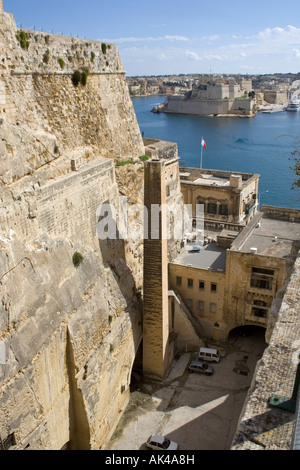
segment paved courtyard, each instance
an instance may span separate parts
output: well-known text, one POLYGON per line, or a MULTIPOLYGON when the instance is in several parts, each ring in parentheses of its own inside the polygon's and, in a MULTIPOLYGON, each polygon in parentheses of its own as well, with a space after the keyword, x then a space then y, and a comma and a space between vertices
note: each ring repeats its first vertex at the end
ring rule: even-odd
POLYGON ((140 381, 132 392, 129 403, 106 450, 139 450, 146 449, 145 442, 150 434, 161 434, 178 443, 180 450, 223 450, 230 449, 242 409, 252 378, 256 363, 260 358, 266 345, 264 341, 264 329, 258 329, 249 336, 245 337, 237 335, 219 349, 222 356, 220 363, 213 365, 215 371, 212 377, 188 372, 187 368, 190 361, 196 358, 194 353, 184 353, 178 359, 174 361, 169 375, 165 383, 159 383, 140 381))

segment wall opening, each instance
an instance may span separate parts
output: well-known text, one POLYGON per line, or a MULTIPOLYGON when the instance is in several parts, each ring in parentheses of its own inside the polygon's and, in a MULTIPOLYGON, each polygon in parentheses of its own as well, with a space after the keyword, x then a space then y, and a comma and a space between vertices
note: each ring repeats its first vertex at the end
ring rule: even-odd
POLYGON ((260 340, 259 339, 263 342, 265 342, 265 346, 267 346, 267 343, 265 341, 265 335, 266 329, 267 328, 256 325, 242 325, 235 328, 234 328, 229 332, 228 337, 229 342, 234 342, 239 338, 247 338, 251 337, 251 339, 256 340, 260 340))
POLYGON ((132 392, 139 388, 143 375, 143 340, 141 340, 138 350, 137 350, 135 358, 132 369, 130 383, 130 392, 132 392))

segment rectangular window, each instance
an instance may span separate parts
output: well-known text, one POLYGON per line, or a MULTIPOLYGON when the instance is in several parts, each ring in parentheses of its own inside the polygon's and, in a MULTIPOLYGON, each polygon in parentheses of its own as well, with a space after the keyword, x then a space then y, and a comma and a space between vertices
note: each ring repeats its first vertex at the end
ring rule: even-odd
POLYGON ((187 287, 192 288, 193 288, 193 279, 189 278, 187 280, 187 287))
POLYGON ((211 292, 216 292, 217 290, 217 284, 215 283, 211 283, 211 292))
POLYGON ((204 301, 200 300, 198 302, 198 310, 203 311, 204 311, 204 301))
POLYGON ((253 315, 259 317, 263 318, 267 318, 267 314, 268 310, 266 308, 252 307, 252 311, 253 315))
POLYGON ((215 203, 208 203, 207 206, 207 213, 210 214, 217 214, 217 204, 215 203))
POLYGON ((200 290, 204 290, 205 288, 205 282, 203 281, 199 281, 199 288, 200 290))
POLYGON ((219 215, 228 216, 228 205, 226 204, 220 204, 219 209, 219 215))
POLYGON ((275 271, 270 269, 264 268, 253 267, 252 270, 251 278, 250 283, 251 287, 262 289, 272 290, 274 272, 275 271))
POLYGON ((193 306, 193 300, 191 299, 186 299, 186 304, 188 308, 192 308, 193 306))
POLYGON ((211 313, 215 313, 216 311, 216 304, 214 303, 210 303, 210 311, 211 313))
POLYGON ((178 276, 176 276, 176 286, 181 286, 182 284, 182 277, 178 276))

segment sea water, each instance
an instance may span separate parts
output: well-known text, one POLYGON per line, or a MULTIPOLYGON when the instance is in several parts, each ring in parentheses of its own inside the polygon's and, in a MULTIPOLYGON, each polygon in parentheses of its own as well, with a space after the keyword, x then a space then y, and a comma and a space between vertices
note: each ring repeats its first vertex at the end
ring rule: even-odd
POLYGON ((295 173, 290 167, 294 166, 292 151, 299 151, 300 156, 300 113, 281 112, 268 114, 259 112, 255 117, 201 117, 151 113, 152 108, 165 101, 165 96, 152 96, 148 97, 136 97, 132 99, 140 130, 144 137, 159 139, 177 143, 181 166, 200 167, 201 153, 201 140, 203 136, 208 149, 203 149, 202 162, 202 168, 259 174, 259 200, 260 204, 294 208, 300 208, 300 188, 292 189, 292 182, 298 178, 295 173))

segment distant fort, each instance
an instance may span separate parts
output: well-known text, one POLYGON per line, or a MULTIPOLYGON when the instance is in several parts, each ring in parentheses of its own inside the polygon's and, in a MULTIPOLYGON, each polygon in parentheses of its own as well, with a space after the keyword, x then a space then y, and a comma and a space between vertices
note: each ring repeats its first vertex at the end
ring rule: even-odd
POLYGON ((252 84, 251 80, 240 79, 239 83, 209 83, 201 84, 195 89, 190 90, 183 94, 168 95, 167 102, 153 109, 153 112, 162 112, 166 113, 179 114, 203 116, 211 115, 215 116, 222 115, 228 115, 251 116, 255 115, 254 108, 254 98, 255 94, 252 89, 252 84))

